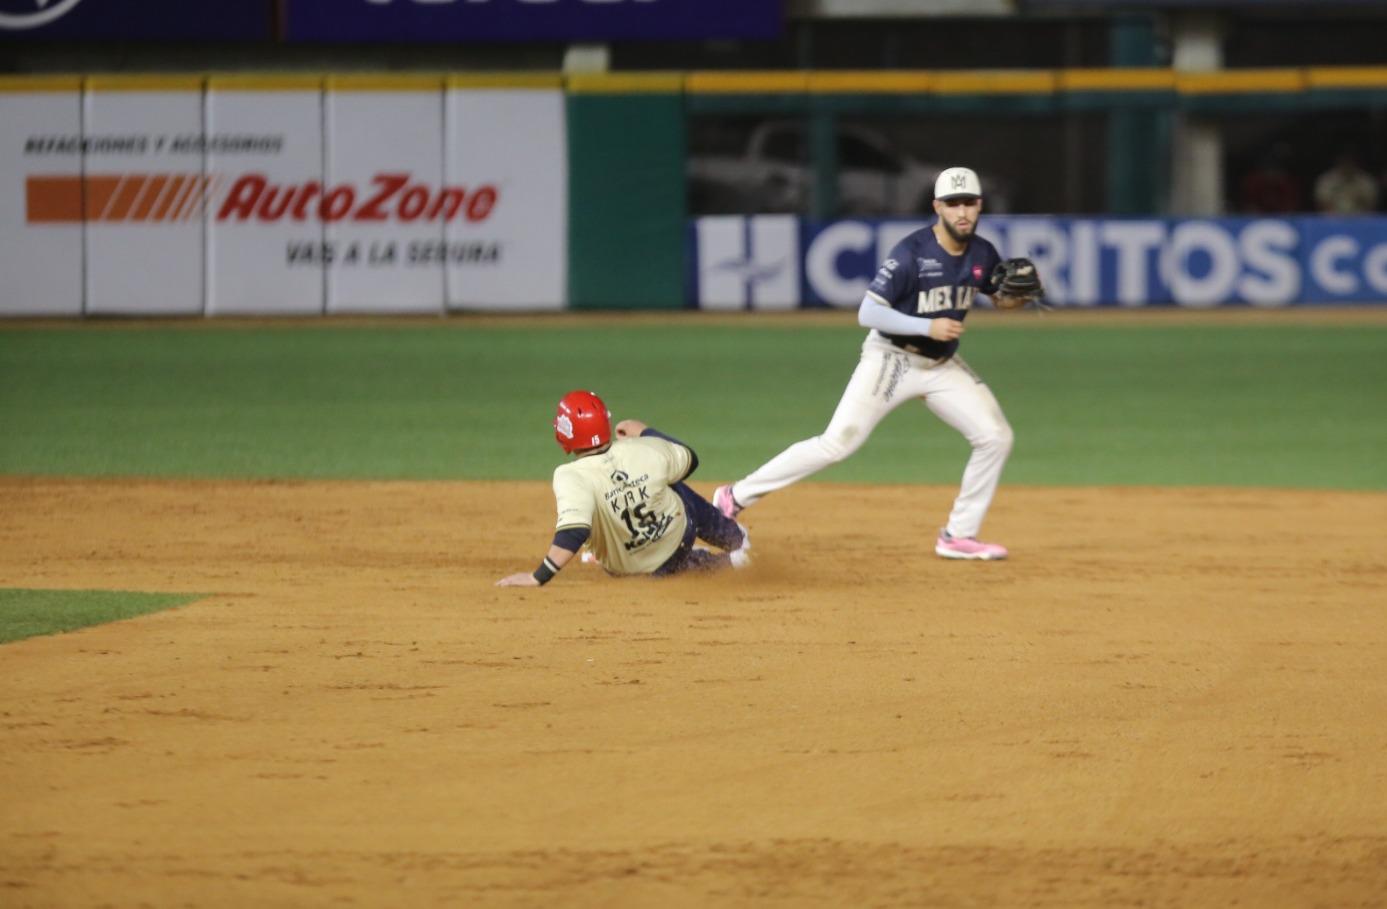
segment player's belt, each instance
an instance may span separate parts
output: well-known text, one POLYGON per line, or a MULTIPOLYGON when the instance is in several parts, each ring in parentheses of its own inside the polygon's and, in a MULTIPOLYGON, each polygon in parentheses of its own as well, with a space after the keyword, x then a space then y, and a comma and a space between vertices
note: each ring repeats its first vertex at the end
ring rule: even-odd
POLYGON ((946 353, 942 356, 933 356, 925 351, 921 346, 910 342, 899 341, 890 337, 885 338, 894 346, 910 353, 930 359, 935 360, 937 365, 941 364, 952 357, 952 353, 946 353))

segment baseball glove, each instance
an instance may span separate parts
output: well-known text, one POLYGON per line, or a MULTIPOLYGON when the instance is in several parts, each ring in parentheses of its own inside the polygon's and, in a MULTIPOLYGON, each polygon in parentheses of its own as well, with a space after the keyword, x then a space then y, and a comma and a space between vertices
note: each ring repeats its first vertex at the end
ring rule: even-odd
POLYGON ((994 270, 992 277, 992 289, 993 303, 996 308, 1005 310, 1018 309, 1043 299, 1045 292, 1035 264, 1026 258, 1010 258, 999 263, 994 270))

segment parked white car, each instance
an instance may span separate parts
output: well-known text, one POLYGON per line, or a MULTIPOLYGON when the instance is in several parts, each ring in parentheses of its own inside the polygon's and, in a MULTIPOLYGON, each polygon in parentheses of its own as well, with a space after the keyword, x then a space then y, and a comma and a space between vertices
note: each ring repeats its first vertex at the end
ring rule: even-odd
MULTIPOLYGON (((810 211, 814 177, 807 144, 807 124, 799 120, 777 120, 759 124, 750 134, 745 152, 738 156, 689 156, 688 169, 691 207, 695 213, 751 214, 756 213, 801 213, 810 211)), ((883 134, 861 125, 839 124, 837 131, 838 186, 837 215, 847 217, 909 217, 932 214, 933 182, 946 165, 924 163, 892 144, 883 134)), ((987 212, 1006 212, 1010 206, 1004 182, 981 173, 987 212)))

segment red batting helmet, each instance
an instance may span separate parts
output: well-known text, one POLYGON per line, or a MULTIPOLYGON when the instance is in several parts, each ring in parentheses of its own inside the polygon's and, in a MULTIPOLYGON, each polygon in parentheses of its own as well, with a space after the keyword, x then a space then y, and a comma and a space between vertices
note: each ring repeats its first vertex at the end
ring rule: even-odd
POLYGON ((612 435, 610 414, 602 399, 590 391, 576 390, 568 393, 559 402, 554 423, 556 441, 568 453, 604 446, 610 442, 612 435))

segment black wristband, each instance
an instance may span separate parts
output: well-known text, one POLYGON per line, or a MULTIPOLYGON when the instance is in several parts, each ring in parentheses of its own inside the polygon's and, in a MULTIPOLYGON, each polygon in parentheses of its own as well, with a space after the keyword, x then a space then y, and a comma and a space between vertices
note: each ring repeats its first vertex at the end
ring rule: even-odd
POLYGON ((538 568, 533 572, 533 576, 541 587, 551 580, 559 570, 557 566, 547 557, 546 557, 538 568))

